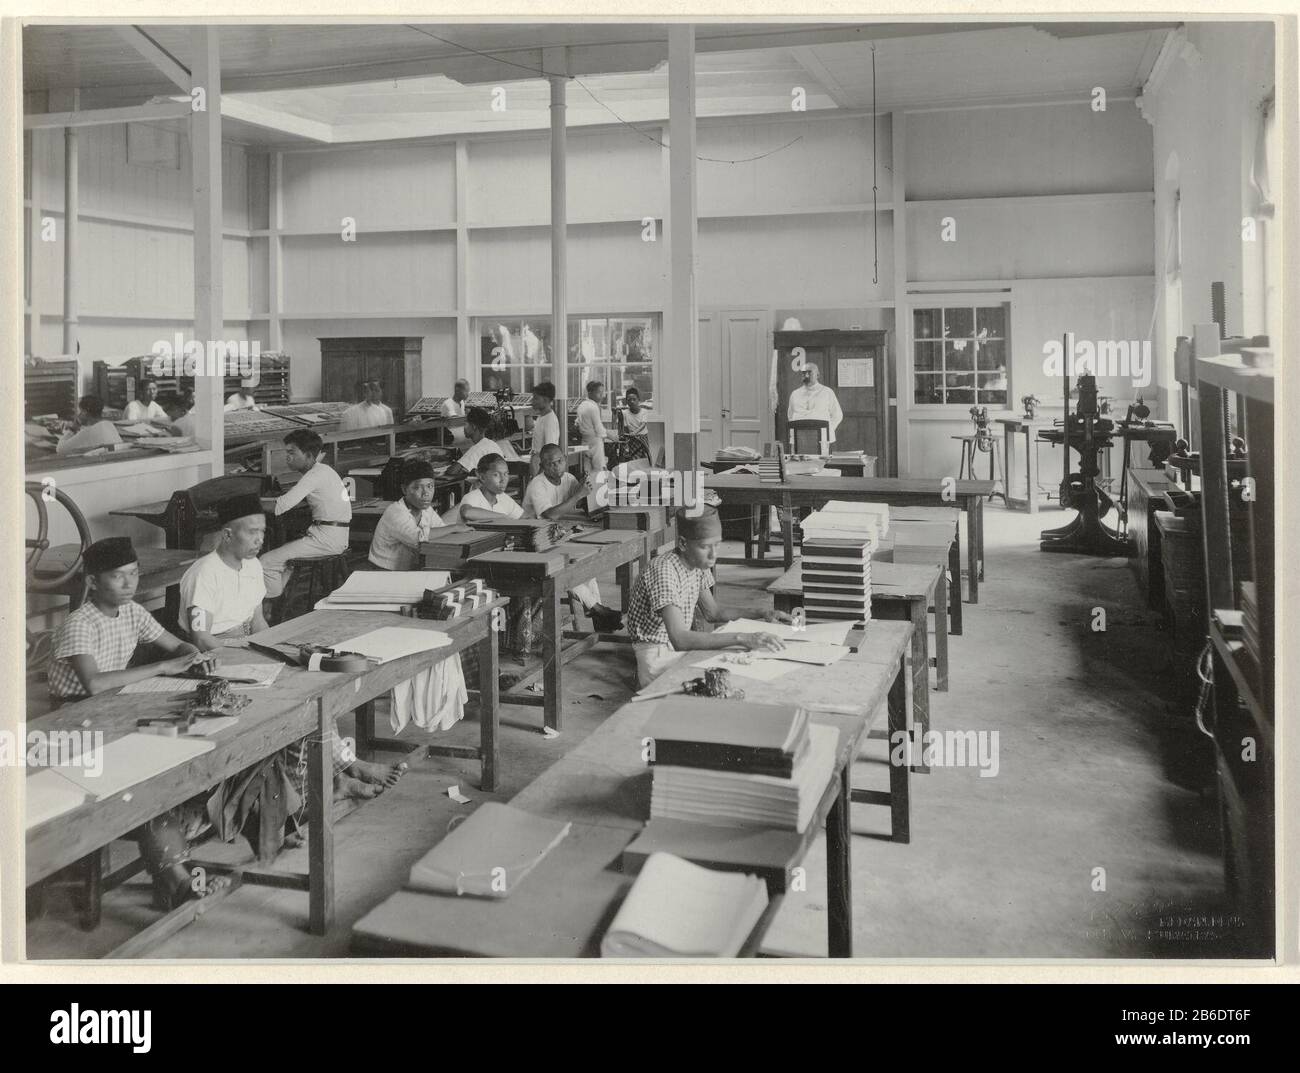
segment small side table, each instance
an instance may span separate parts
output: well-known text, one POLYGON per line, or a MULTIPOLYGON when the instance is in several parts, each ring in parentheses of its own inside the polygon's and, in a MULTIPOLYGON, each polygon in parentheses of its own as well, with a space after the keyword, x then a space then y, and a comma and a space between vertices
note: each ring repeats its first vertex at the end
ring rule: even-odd
POLYGON ((1038 513, 1039 499, 1043 495, 1038 486, 1038 471, 1036 449, 1036 437, 1039 429, 1054 427, 1051 418, 1027 418, 1022 415, 995 418, 1004 428, 1004 447, 1007 497, 1006 502, 1008 509, 1026 509, 1030 514, 1038 513), (1018 432, 1025 435, 1026 475, 1026 497, 1020 497, 1016 476, 1015 439, 1018 432))

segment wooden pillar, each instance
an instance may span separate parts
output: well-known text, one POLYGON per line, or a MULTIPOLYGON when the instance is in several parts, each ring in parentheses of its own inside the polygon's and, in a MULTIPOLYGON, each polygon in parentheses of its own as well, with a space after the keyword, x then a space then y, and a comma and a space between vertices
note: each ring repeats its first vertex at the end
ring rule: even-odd
MULTIPOLYGON (((468 225, 469 197, 468 193, 469 175, 468 142, 464 139, 458 139, 455 144, 454 168, 455 188, 456 263, 456 378, 463 378, 474 384, 474 366, 478 360, 475 340, 472 336, 472 325, 469 314, 470 307, 468 263, 470 239, 468 225)), ((433 395, 453 393, 454 384, 423 384, 421 393, 433 395)))
POLYGON ((671 465, 678 470, 694 470, 697 464, 697 431, 700 426, 700 380, 695 269, 697 230, 695 87, 695 38, 693 25, 673 25, 668 28, 669 50, 669 212, 670 280, 660 381, 655 391, 664 398, 665 431, 671 430, 671 465))
POLYGON ((284 218, 282 193, 283 175, 283 152, 276 151, 268 155, 268 346, 271 351, 281 351, 283 347, 283 335, 281 313, 283 306, 283 248, 281 238, 284 218))
MULTIPOLYGON (((905 476, 911 473, 908 415, 911 407, 912 385, 907 380, 912 342, 911 308, 907 293, 908 271, 905 161, 906 139, 905 113, 901 110, 891 112, 892 213, 894 274, 893 279, 894 316, 893 351, 895 405, 892 412, 895 435, 895 447, 890 457, 888 471, 881 476, 905 476)), ((881 222, 877 217, 875 227, 881 222)))
MULTIPOLYGON (((222 339, 223 313, 221 92, 219 47, 216 27, 202 27, 191 30, 193 58, 192 87, 204 90, 204 109, 192 112, 190 122, 194 232, 194 339, 206 348, 208 341, 222 339)), ((211 476, 224 473, 223 378, 219 369, 216 376, 198 375, 195 384, 195 427, 200 440, 208 440, 212 453, 211 476)))
MULTIPOLYGON (((80 253, 79 224, 79 178, 78 133, 76 128, 70 127, 64 129, 65 158, 64 177, 64 261, 63 354, 76 355, 78 348, 78 295, 76 266, 80 253)), ((79 106, 79 90, 73 90, 72 111, 79 106)))
POLYGON ((561 448, 566 446, 567 414, 562 401, 568 398, 567 277, 567 133, 566 129, 567 49, 543 49, 543 69, 548 72, 550 87, 550 168, 552 300, 551 329, 552 357, 557 395, 561 448))

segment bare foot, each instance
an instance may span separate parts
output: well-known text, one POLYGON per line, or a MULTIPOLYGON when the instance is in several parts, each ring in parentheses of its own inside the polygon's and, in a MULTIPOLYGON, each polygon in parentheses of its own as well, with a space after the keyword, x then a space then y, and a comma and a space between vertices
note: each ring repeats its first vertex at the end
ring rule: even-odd
POLYGON ((358 760, 348 767, 348 773, 357 777, 366 782, 387 787, 394 785, 406 771, 408 766, 405 762, 399 762, 387 765, 358 760))
POLYGON ((341 775, 335 780, 334 797, 336 801, 350 798, 357 799, 367 799, 375 797, 383 791, 384 786, 363 782, 359 779, 346 775, 341 775))

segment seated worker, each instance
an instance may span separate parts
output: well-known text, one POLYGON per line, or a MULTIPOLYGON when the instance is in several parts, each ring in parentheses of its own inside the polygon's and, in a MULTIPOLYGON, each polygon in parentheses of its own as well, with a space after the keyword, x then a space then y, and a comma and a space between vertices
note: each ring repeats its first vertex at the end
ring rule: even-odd
POLYGON ((236 391, 227 398, 224 407, 224 412, 229 412, 247 409, 260 410, 256 402, 252 389, 241 385, 236 391))
POLYGON ((542 468, 541 452, 549 444, 560 444, 560 426, 559 419, 554 410, 556 391, 554 384, 548 381, 542 381, 534 387, 532 397, 532 408, 534 415, 530 460, 530 471, 535 477, 542 468))
MULTIPOLYGON (((266 586, 257 556, 265 537, 266 519, 259 496, 246 493, 217 503, 217 518, 222 527, 218 547, 192 564, 180 582, 181 627, 204 653, 222 647, 242 647, 244 637, 268 628, 261 608, 266 586)), ((396 782, 405 768, 402 764, 384 765, 344 758, 341 738, 333 738, 336 796, 370 797, 396 782)))
POLYGON ((274 513, 279 517, 305 499, 311 507, 312 523, 305 535, 268 552, 261 559, 268 599, 276 599, 284 590, 286 563, 292 559, 322 558, 344 553, 348 548, 352 509, 346 486, 335 470, 319 460, 324 443, 317 433, 307 429, 297 429, 284 436, 286 464, 301 476, 296 484, 276 500, 274 513))
POLYGON ((628 386, 624 398, 623 425, 624 430, 628 435, 644 436, 648 430, 639 391, 635 386, 628 386))
POLYGON ((341 431, 352 431, 395 424, 393 411, 382 400, 383 390, 381 381, 372 379, 365 382, 363 386, 364 395, 361 401, 349 407, 340 417, 339 427, 341 431))
POLYGON ((137 388, 137 397, 126 406, 125 418, 130 421, 147 421, 167 425, 170 421, 164 409, 156 400, 157 385, 152 380, 143 380, 137 388))
POLYGON ((510 476, 506 461, 499 453, 489 453, 480 458, 475 468, 480 484, 465 495, 460 506, 462 521, 471 525, 476 521, 492 521, 502 516, 511 519, 524 517, 523 509, 505 492, 510 476))
POLYGON ((490 454, 501 455, 500 446, 487 434, 493 425, 492 415, 486 410, 479 407, 473 407, 468 410, 466 417, 465 433, 470 444, 458 460, 450 465, 446 471, 446 476, 455 479, 475 473, 480 459, 490 454))
POLYGON ((379 520, 370 545, 369 560, 376 567, 387 570, 412 571, 421 569, 418 546, 435 534, 465 531, 469 526, 457 524, 446 525, 432 506, 436 487, 433 466, 427 460, 411 459, 402 466, 400 478, 404 498, 391 503, 379 520))
MULTIPOLYGON (((578 503, 591 493, 590 483, 581 482, 565 469, 565 456, 558 444, 547 444, 541 451, 542 472, 530 481, 524 496, 523 516, 556 519, 578 509, 578 503)), ((612 633, 621 627, 621 618, 619 612, 602 604, 597 582, 594 578, 571 589, 569 594, 580 602, 599 633, 612 633)))
POLYGON ((521 458, 514 447, 510 433, 505 426, 501 417, 494 413, 486 436, 496 444, 497 450, 507 461, 517 461, 521 458))
POLYGON ((468 381, 464 379, 457 379, 454 385, 453 395, 441 403, 439 410, 441 416, 448 417, 467 417, 465 402, 470 392, 470 386, 468 381))
POLYGON ((605 428, 601 410, 607 394, 604 384, 593 379, 586 386, 587 397, 577 407, 575 418, 581 442, 587 447, 589 456, 589 472, 598 473, 606 469, 605 441, 617 441, 617 432, 605 428))
MULTIPOLYGON (((109 537, 91 544, 84 553, 84 569, 88 589, 86 602, 69 616, 55 633, 49 676, 50 695, 58 704, 98 694, 162 674, 178 674, 209 661, 197 647, 168 634, 134 598, 139 582, 138 558, 128 537, 109 537), (165 659, 133 668, 127 668, 139 644, 154 644, 168 654, 165 659)), ((165 911, 192 895, 190 874, 182 862, 186 847, 186 828, 195 834, 203 823, 201 798, 164 813, 132 832, 154 883, 154 904, 165 911)), ((225 883, 215 883, 203 893, 212 893, 225 883)))
POLYGON ((653 559, 636 583, 627 614, 628 629, 634 642, 639 684, 643 688, 669 667, 681 652, 739 647, 749 651, 779 651, 785 644, 776 634, 761 632, 707 632, 691 629, 697 612, 706 623, 719 623, 742 617, 756 617, 768 622, 790 622, 790 616, 776 611, 749 611, 720 607, 712 592, 714 581, 711 573, 722 537, 722 525, 716 509, 706 506, 701 514, 691 518, 684 509, 676 512, 677 546, 653 559))
POLYGON ((98 448, 123 442, 115 424, 102 418, 104 405, 97 396, 88 395, 81 398, 78 405, 77 430, 63 437, 56 446, 56 453, 61 456, 81 453, 98 448))
POLYGON ((180 395, 170 395, 162 400, 162 404, 171 422, 171 430, 175 436, 195 436, 195 430, 192 398, 180 395))

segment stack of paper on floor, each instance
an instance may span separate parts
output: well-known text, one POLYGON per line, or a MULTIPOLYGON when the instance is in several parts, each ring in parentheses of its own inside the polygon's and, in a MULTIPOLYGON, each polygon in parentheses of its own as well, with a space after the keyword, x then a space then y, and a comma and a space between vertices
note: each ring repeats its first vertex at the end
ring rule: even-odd
POLYGON ((375 571, 359 570, 350 574, 344 584, 317 603, 316 609, 396 611, 420 602, 426 589, 435 589, 449 584, 449 574, 443 571, 375 571))
POLYGON ((665 852, 650 855, 601 942, 602 957, 736 957, 768 905, 766 884, 758 876, 704 869, 665 852))
POLYGON ((411 867, 408 882, 409 889, 431 893, 503 898, 511 894, 523 879, 571 831, 569 823, 536 816, 504 804, 486 802, 411 867))
POLYGON ((954 538, 954 528, 946 523, 901 521, 894 527, 894 563, 928 564, 934 563, 946 565, 948 561, 950 546, 954 538))
POLYGON ((810 724, 803 708, 701 698, 676 698, 660 700, 644 731, 655 742, 650 818, 688 820, 720 826, 775 828, 800 832, 806 830, 833 770, 838 735, 834 728, 810 724))

